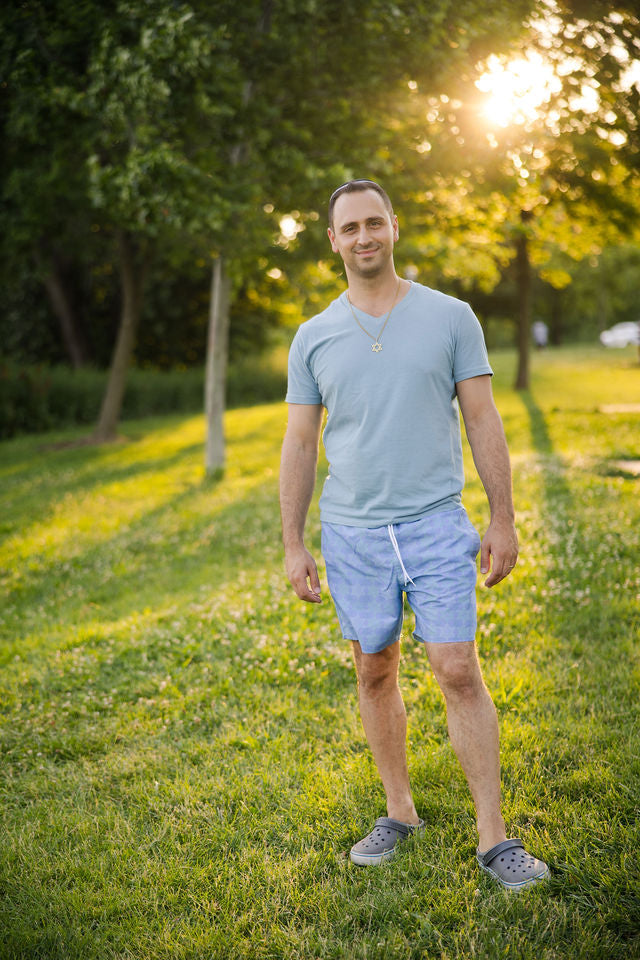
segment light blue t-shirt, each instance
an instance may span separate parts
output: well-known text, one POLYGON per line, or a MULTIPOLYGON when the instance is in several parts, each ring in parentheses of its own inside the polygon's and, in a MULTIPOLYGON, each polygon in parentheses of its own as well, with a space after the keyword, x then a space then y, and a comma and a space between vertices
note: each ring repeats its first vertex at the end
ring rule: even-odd
MULTIPOLYGON (((464 480, 459 414, 455 385, 460 380, 492 373, 480 323, 467 303, 414 282, 404 298, 396 305, 380 339, 382 351, 372 352, 373 340, 356 324, 344 292, 328 308, 300 326, 290 347, 287 403, 324 405, 329 413, 322 438, 330 468, 320 500, 321 520, 340 524, 369 527, 412 521, 459 504, 464 480)), ((356 309, 358 319, 373 336, 377 336, 383 321, 356 309)))

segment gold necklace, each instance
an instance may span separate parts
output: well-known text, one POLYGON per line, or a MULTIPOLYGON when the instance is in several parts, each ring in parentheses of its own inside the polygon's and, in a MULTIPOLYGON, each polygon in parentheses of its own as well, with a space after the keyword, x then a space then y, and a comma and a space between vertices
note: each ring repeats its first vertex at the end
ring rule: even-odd
POLYGON ((379 353, 382 349, 382 345, 380 342, 380 338, 385 328, 393 310, 396 304, 400 286, 400 278, 398 278, 397 285, 393 302, 391 308, 388 313, 378 334, 375 338, 359 321, 347 292, 346 296, 354 318, 362 330, 374 341, 372 344, 371 348, 374 353, 379 353))

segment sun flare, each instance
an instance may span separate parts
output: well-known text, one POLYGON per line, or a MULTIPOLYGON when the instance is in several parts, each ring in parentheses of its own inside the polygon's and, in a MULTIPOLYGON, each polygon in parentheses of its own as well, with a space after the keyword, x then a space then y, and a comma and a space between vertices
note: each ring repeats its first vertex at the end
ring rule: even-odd
POLYGON ((536 119, 540 107, 549 100, 551 94, 560 90, 560 80, 555 76, 552 66, 544 61, 540 55, 530 51, 526 57, 504 62, 494 55, 488 58, 486 71, 476 82, 476 86, 481 92, 490 94, 481 112, 490 125, 504 127, 514 124, 523 125, 536 119))

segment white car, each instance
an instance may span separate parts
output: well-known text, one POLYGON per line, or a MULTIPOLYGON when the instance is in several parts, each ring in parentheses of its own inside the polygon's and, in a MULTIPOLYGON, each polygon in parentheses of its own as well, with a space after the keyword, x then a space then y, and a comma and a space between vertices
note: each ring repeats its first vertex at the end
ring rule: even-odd
POLYGON ((640 323, 631 321, 617 323, 609 329, 604 331, 600 335, 600 341, 606 347, 625 347, 631 345, 640 345, 640 323))

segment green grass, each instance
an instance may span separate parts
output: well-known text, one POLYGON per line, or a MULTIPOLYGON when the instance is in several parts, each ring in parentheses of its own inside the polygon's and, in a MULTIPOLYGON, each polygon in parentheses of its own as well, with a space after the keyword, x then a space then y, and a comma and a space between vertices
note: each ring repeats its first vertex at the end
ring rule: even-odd
MULTIPOLYGON (((0 843, 0 958, 136 958, 324 958, 516 958, 522 960, 640 957, 638 654, 640 579, 640 481, 611 462, 640 458, 640 414, 600 412, 602 404, 640 402, 640 374, 633 352, 575 348, 534 355, 531 392, 512 392, 513 354, 495 354, 495 392, 511 445, 522 554, 512 578, 493 591, 479 590, 479 651, 500 714, 505 812, 509 830, 552 865, 552 881, 517 897, 495 889, 474 864, 474 812, 447 738, 442 698, 407 618, 401 678, 409 715, 410 767, 418 807, 428 831, 382 869, 352 868, 345 852, 384 810, 383 795, 358 720, 351 652, 340 638, 328 598, 320 607, 299 604, 283 579, 276 492, 279 448, 287 411, 282 403, 232 411, 227 415, 228 468, 218 483, 204 481, 202 417, 131 421, 122 425, 129 442, 106 448, 49 448, 77 431, 19 438, 0 446, 2 622, 0 652, 2 839, 0 843)), ((486 503, 467 451, 465 502, 476 525, 486 523, 486 503)), ((318 555, 320 522, 314 503, 307 538, 318 555)))

